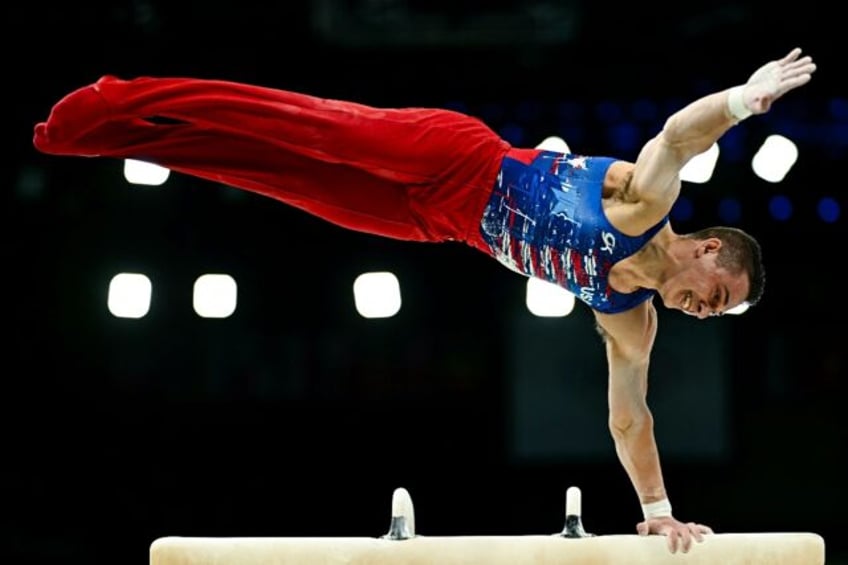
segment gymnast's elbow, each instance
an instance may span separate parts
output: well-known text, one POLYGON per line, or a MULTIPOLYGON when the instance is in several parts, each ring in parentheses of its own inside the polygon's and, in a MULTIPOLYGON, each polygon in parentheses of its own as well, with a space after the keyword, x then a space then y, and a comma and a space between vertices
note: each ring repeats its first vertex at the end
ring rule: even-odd
POLYGON ((610 410, 608 421, 608 426, 613 438, 617 440, 640 436, 644 434, 652 434, 654 425, 653 417, 647 406, 640 408, 629 407, 627 408, 614 408, 610 410))

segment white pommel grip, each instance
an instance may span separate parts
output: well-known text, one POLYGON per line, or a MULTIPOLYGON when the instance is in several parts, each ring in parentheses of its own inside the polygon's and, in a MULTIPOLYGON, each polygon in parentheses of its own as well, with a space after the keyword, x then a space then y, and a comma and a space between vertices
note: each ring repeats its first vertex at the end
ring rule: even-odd
POLYGON ((567 488, 566 497, 566 516, 581 516, 581 492, 579 488, 575 486, 567 488))
POLYGON ((582 498, 580 488, 573 486, 566 489, 566 511, 565 524, 559 535, 566 538, 579 538, 592 537, 593 535, 585 531, 582 523, 581 512, 582 498))
POLYGON ((414 509, 410 494, 406 489, 399 487, 394 490, 392 498, 391 513, 391 519, 389 531, 383 538, 388 539, 402 540, 415 537, 415 524, 414 509))
POLYGON ((406 489, 399 487, 393 492, 392 503, 392 516, 401 516, 410 517, 413 513, 413 507, 411 497, 406 489))

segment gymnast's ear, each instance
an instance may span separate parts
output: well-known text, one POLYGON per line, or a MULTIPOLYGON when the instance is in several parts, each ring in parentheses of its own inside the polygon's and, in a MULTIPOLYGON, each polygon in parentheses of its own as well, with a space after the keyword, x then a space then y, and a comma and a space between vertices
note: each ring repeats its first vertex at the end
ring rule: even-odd
POLYGON ((695 252, 697 257, 700 257, 705 254, 716 253, 720 250, 723 244, 722 239, 715 237, 710 237, 698 241, 695 252))

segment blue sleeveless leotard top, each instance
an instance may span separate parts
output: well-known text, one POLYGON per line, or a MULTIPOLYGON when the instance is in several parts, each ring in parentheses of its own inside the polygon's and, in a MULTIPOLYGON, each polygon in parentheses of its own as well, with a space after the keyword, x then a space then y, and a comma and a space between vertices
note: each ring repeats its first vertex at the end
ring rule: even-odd
POLYGON ((668 220, 667 216, 642 235, 635 237, 622 234, 608 222, 602 206, 603 180, 609 167, 616 159, 605 157, 589 157, 542 150, 529 165, 506 156, 481 221, 480 232, 492 256, 505 266, 521 274, 554 283, 573 293, 579 300, 601 313, 618 313, 632 308, 654 296, 654 290, 642 289, 626 294, 615 291, 609 286, 608 275, 613 265, 642 248, 668 220))

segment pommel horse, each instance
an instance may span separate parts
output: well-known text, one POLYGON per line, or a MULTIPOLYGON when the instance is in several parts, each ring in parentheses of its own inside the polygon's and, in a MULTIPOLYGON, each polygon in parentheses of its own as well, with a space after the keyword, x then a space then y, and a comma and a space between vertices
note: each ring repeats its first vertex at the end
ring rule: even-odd
POLYGON ((155 539, 150 546, 150 565, 668 565, 685 563, 695 565, 825 565, 825 542, 820 535, 810 532, 722 533, 706 535, 704 542, 694 544, 688 553, 670 553, 663 536, 615 535, 595 535, 584 531, 581 515, 581 492, 576 486, 567 489, 565 525, 560 532, 544 535, 490 536, 429 536, 416 534, 414 508, 407 489, 398 488, 393 492, 391 520, 388 533, 378 537, 191 537, 169 536, 155 539))

